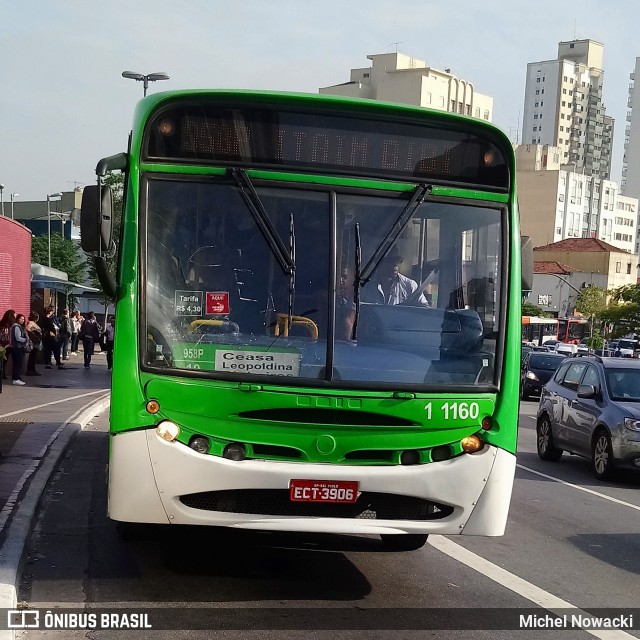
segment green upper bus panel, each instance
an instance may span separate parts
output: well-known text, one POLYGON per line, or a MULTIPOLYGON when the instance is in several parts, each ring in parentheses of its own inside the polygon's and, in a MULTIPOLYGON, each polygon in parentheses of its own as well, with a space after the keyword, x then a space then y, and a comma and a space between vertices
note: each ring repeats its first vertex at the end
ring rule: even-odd
POLYGON ((227 92, 177 94, 170 99, 158 100, 142 140, 141 159, 148 162, 182 162, 204 165, 308 171, 330 175, 375 177, 385 179, 417 181, 508 193, 510 187, 509 156, 511 152, 501 132, 490 126, 478 127, 478 121, 447 115, 447 126, 443 128, 443 114, 423 109, 358 100, 356 112, 353 103, 317 96, 298 96, 297 102, 290 98, 286 105, 278 94, 239 95, 227 92))

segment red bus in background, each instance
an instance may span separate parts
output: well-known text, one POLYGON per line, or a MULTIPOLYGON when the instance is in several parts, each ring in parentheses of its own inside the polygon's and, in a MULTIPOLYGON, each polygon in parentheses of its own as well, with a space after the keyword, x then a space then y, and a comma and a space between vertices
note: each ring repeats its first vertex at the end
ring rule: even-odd
POLYGON ((557 321, 558 325, 557 338, 560 342, 577 344, 583 339, 589 336, 589 324, 587 320, 583 318, 558 318, 557 321))

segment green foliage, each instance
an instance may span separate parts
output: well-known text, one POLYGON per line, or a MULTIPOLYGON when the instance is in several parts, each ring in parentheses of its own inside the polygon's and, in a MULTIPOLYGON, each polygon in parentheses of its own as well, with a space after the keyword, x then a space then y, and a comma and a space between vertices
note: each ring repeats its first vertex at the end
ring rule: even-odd
POLYGON ((586 339, 587 346, 591 349, 602 349, 604 346, 605 340, 601 333, 599 328, 596 328, 594 331, 592 336, 586 339))
POLYGON ((612 302, 606 310, 600 314, 600 318, 605 322, 613 327, 609 337, 614 338, 624 337, 629 334, 636 333, 640 333, 640 304, 632 302, 628 303, 612 302))
POLYGON ((540 307, 533 304, 529 302, 522 302, 522 315, 525 316, 543 317, 544 318, 549 317, 553 317, 551 313, 546 312, 540 307))
POLYGON ((629 334, 640 333, 640 284, 623 286, 611 292, 612 296, 611 302, 605 310, 599 314, 599 318, 612 327, 610 338, 616 338, 623 337, 629 334))
MULTIPOLYGON (((51 233, 51 267, 66 272, 70 282, 82 283, 84 279, 85 265, 81 260, 78 251, 78 246, 75 242, 65 239, 59 234, 51 233)), ((35 236, 32 240, 32 261, 45 266, 49 266, 49 236, 45 235, 43 236, 35 236)))
MULTIPOLYGON (((123 200, 124 190, 124 173, 119 172, 117 173, 110 172, 105 178, 104 183, 112 189, 113 223, 113 236, 116 246, 116 251, 114 257, 106 258, 108 269, 116 280, 118 248, 119 249, 120 232, 122 221, 123 200)), ((97 288, 102 292, 102 286, 97 276, 94 259, 90 256, 87 256, 88 277, 92 285, 97 288)), ((103 292, 100 296, 101 303, 107 306, 114 301, 103 292)))
POLYGON ((626 285, 617 289, 612 292, 612 297, 614 301, 632 303, 640 305, 640 287, 639 283, 634 285, 626 285))
POLYGON ((607 291, 601 287, 593 286, 588 286, 580 291, 576 301, 576 310, 586 317, 593 318, 606 309, 606 299, 607 291))

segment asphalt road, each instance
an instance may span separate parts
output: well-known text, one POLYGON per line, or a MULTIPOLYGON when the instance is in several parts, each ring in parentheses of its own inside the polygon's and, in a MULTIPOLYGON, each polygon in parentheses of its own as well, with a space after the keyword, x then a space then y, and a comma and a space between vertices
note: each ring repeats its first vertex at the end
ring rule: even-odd
POLYGON ((134 612, 151 611, 152 631, 62 631, 18 632, 18 639, 63 638, 328 638, 338 632, 348 638, 640 638, 640 632, 548 629, 516 630, 517 612, 544 616, 553 610, 576 615, 583 610, 638 607, 640 562, 640 475, 623 474, 604 484, 593 479, 587 462, 567 454, 557 463, 539 461, 535 452, 535 401, 521 404, 518 469, 507 532, 501 539, 431 536, 425 548, 412 553, 386 553, 375 537, 309 536, 203 529, 154 528, 138 540, 122 542, 113 523, 106 518, 106 415, 78 435, 60 464, 46 494, 30 544, 18 601, 36 609, 97 607, 97 612, 125 607, 134 612))

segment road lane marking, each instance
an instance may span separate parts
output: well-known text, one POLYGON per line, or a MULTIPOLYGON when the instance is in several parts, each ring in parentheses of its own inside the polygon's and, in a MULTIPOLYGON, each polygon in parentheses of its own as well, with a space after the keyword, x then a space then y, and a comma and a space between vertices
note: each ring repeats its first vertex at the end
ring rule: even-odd
MULTIPOLYGON (((582 615, 589 619, 593 615, 523 579, 441 535, 431 534, 428 539, 429 544, 446 555, 471 568, 528 600, 557 615, 562 615, 569 608, 574 615, 582 615)), ((635 636, 619 630, 605 630, 583 628, 584 631, 602 640, 638 640, 635 636)))
POLYGON ((535 470, 520 464, 516 464, 516 467, 550 480, 563 484, 570 487, 596 496, 610 501, 620 505, 628 507, 635 510, 640 511, 640 506, 629 503, 581 486, 560 479, 544 473, 535 470))
POLYGON ((4 414, 0 415, 0 419, 6 418, 22 413, 57 404, 62 403, 81 398, 102 393, 106 393, 109 391, 106 389, 101 389, 93 392, 89 392, 66 398, 38 405, 36 405, 19 410, 4 414))

